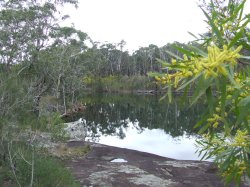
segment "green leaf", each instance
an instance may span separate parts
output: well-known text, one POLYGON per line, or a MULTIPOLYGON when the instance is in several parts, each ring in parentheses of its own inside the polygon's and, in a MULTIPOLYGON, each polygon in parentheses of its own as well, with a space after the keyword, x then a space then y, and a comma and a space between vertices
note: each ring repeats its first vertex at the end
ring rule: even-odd
POLYGON ((157 76, 161 77, 164 76, 162 73, 154 72, 148 72, 147 75, 151 77, 156 77, 157 76))
MULTIPOLYGON (((225 135, 229 135, 231 131, 231 129, 229 124, 224 117, 222 120, 224 127, 225 135)), ((224 115, 223 114, 223 116, 224 116, 224 115)))
POLYGON ((172 102, 172 87, 171 83, 168 83, 168 96, 169 102, 172 102))
POLYGON ((239 40, 241 37, 242 39, 243 32, 245 28, 242 28, 235 36, 231 41, 229 44, 229 48, 233 47, 239 40))
MULTIPOLYGON (((209 154, 208 153, 210 152, 206 151, 203 155, 200 160, 209 159, 209 154)), ((202 153, 202 150, 199 154, 199 157, 202 153)), ((205 151, 204 149, 203 151, 205 151)))
POLYGON ((206 90, 206 94, 209 110, 210 114, 212 114, 214 109, 214 99, 213 98, 211 86, 209 86, 206 90))
POLYGON ((221 103, 221 115, 224 119, 225 112, 225 108, 227 93, 226 87, 227 83, 227 80, 224 78, 222 78, 219 86, 221 94, 221 101, 220 99, 221 103))
POLYGON ((231 82, 236 88, 240 88, 239 82, 238 84, 234 79, 234 71, 232 66, 229 66, 228 77, 231 82))
POLYGON ((192 33, 188 31, 188 33, 196 39, 199 40, 199 38, 192 33))
POLYGON ((204 79, 202 76, 201 80, 200 78, 197 84, 197 87, 196 87, 193 99, 191 105, 192 105, 198 101, 198 99, 202 98, 200 97, 204 95, 208 87, 210 86, 213 79, 209 78, 211 79, 204 79))
POLYGON ((250 40, 250 36, 249 35, 246 39, 246 40, 242 38, 243 39, 239 39, 241 40, 236 44, 238 45, 240 45, 244 48, 242 49, 249 50, 250 50, 250 46, 248 41, 250 40))
POLYGON ((167 94, 165 94, 158 100, 160 101, 164 100, 166 98, 167 94))
POLYGON ((189 84, 193 82, 201 76, 202 75, 200 72, 200 74, 194 77, 190 80, 181 85, 177 90, 178 91, 182 90, 184 88, 189 85, 189 84))
POLYGON ((208 123, 202 127, 199 131, 199 132, 197 133, 202 134, 210 127, 210 124, 208 123))
POLYGON ((242 107, 240 106, 246 106, 250 104, 250 96, 248 96, 246 97, 239 102, 238 105, 238 106, 242 107))
POLYGON ((191 45, 188 47, 198 54, 203 57, 207 57, 207 53, 202 50, 199 48, 195 46, 191 45))
POLYGON ((219 40, 221 45, 225 44, 224 43, 222 36, 220 32, 216 26, 215 26, 214 22, 208 14, 202 9, 202 10, 204 14, 208 20, 210 25, 211 26, 214 33, 215 33, 219 40))
POLYGON ((242 56, 239 58, 244 59, 250 60, 250 56, 242 56))
POLYGON ((163 60, 157 58, 156 61, 157 59, 157 63, 158 61, 161 65, 162 64, 163 67, 167 67, 171 64, 163 60))
POLYGON ((242 28, 248 27, 247 26, 250 21, 250 16, 248 19, 246 16, 247 20, 241 25, 241 29, 242 28))
POLYGON ((203 115, 201 118, 201 120, 196 123, 194 127, 195 128, 199 128, 203 123, 204 125, 204 121, 205 123, 209 115, 208 109, 203 115))
POLYGON ((236 6, 234 1, 230 0, 228 6, 229 8, 230 6, 230 13, 228 14, 232 15, 227 19, 226 20, 226 21, 237 20, 235 19, 241 20, 242 18, 243 11, 244 9, 244 5, 246 1, 247 0, 243 0, 240 4, 236 6))
POLYGON ((237 119, 235 124, 234 126, 238 128, 240 126, 244 126, 245 128, 250 130, 250 127, 247 121, 246 122, 246 117, 250 116, 249 115, 249 107, 245 106, 247 107, 240 107, 237 105, 236 111, 237 109, 236 118, 237 119))
POLYGON ((190 51, 178 46, 174 45, 173 44, 173 48, 174 48, 182 53, 187 55, 188 56, 195 56, 197 55, 193 55, 195 54, 190 51))
POLYGON ((167 53, 171 56, 179 60, 184 60, 182 58, 175 54, 170 51, 166 50, 166 54, 167 53))
POLYGON ((246 0, 243 0, 240 5, 236 8, 234 13, 233 18, 237 18, 237 15, 239 15, 238 19, 241 20, 244 8, 244 6, 246 2, 246 0))
MULTIPOLYGON (((181 97, 181 100, 180 100, 182 104, 186 103, 188 96, 189 87, 185 87, 184 91, 181 97)), ((176 91, 178 91, 177 89, 176 91)))

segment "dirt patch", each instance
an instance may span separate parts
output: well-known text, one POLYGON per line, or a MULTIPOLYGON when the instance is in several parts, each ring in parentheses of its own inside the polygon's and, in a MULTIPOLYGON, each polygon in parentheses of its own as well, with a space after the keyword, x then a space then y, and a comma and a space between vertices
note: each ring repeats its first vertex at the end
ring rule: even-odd
MULTIPOLYGON (((88 143, 91 148, 90 152, 83 158, 77 158, 65 161, 66 166, 72 171, 78 181, 80 181, 81 185, 87 187, 143 187, 151 186, 158 187, 165 187, 169 186, 174 187, 223 187, 223 185, 216 173, 216 169, 211 162, 191 161, 184 161, 171 159, 143 152, 92 143, 88 143)), ((67 147, 77 147, 86 146, 86 143, 82 142, 70 142, 67 147)), ((242 185, 243 187, 248 185, 242 185)))

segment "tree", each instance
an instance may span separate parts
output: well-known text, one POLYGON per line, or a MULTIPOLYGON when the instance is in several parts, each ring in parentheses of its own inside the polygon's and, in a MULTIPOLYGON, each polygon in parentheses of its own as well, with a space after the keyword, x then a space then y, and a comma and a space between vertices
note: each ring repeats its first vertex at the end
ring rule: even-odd
MULTIPOLYGON (((30 94, 33 95, 35 108, 39 107, 39 98, 46 93, 58 97, 58 83, 62 83, 61 79, 64 73, 65 65, 67 65, 61 61, 68 61, 68 69, 76 66, 70 66, 69 63, 73 63, 72 60, 77 58, 86 48, 84 41, 88 38, 86 34, 71 27, 60 27, 59 22, 67 18, 69 16, 58 14, 58 7, 62 6, 66 3, 70 3, 77 6, 77 0, 48 1, 31 0, 29 1, 12 1, 11 3, 8 1, 1 1, 2 8, 0 14, 1 14, 0 25, 2 29, 0 33, 2 44, 0 48, 1 57, 0 62, 6 70, 10 70, 11 66, 18 64, 20 68, 18 74, 28 82, 30 86, 27 90, 30 90, 30 94), (57 93, 50 92, 55 88, 57 93)), ((72 68, 75 74, 76 70, 72 68)), ((70 73, 72 75, 78 75, 70 73)))
MULTIPOLYGON (((41 96, 51 96, 64 101, 70 97, 75 99, 74 93, 80 87, 74 83, 81 83, 81 77, 83 73, 79 67, 81 62, 76 59, 87 49, 84 43, 87 36, 86 34, 70 27, 60 27, 59 22, 67 17, 59 14, 58 7, 62 6, 66 3, 77 5, 77 0, 56 0, 52 1, 26 0, 11 0, 13 1, 2 0, 0 3, 0 42, 0 106, 0 135, 1 139, 0 146, 0 176, 6 177, 4 173, 8 173, 7 180, 12 179, 13 186, 30 186, 39 185, 39 175, 37 177, 39 157, 35 153, 35 144, 32 140, 27 141, 28 137, 22 143, 19 134, 23 135, 23 129, 41 129, 46 126, 48 121, 44 122, 40 115, 35 115, 39 108, 39 104, 41 96), (27 169, 22 172, 22 166, 27 169), (10 177, 9 173, 13 174, 10 177), (34 167, 36 171, 34 174, 34 167), (26 177, 25 179, 20 177, 26 177)), ((54 183, 50 178, 47 182, 54 186, 59 185, 54 183)), ((5 182, 0 180, 0 186, 5 182)), ((35 131, 31 131, 31 137, 35 131)), ((44 162, 46 165, 46 158, 44 162)))
POLYGON ((204 138, 196 143, 201 147, 200 153, 203 154, 203 158, 214 158, 214 161, 218 166, 220 173, 227 183, 234 181, 239 185, 244 176, 250 177, 250 94, 250 81, 249 77, 250 73, 249 61, 250 57, 246 55, 249 48, 249 30, 246 26, 250 21, 250 14, 243 16, 243 10, 246 0, 240 1, 229 0, 227 5, 214 0, 210 0, 209 6, 201 6, 206 17, 209 28, 209 32, 205 35, 193 45, 190 45, 185 48, 176 46, 173 47, 184 54, 182 57, 175 56, 171 63, 161 61, 171 72, 168 74, 158 74, 155 79, 168 87, 168 95, 171 100, 171 91, 173 87, 178 91, 182 90, 185 92, 194 90, 192 103, 196 103, 199 100, 205 98, 205 102, 208 106, 207 110, 200 121, 194 126, 201 128, 200 132, 204 138))
POLYGON ((12 64, 16 64, 27 61, 35 64, 38 59, 38 53, 41 49, 45 49, 51 42, 53 38, 51 35, 52 31, 59 27, 58 22, 62 19, 64 19, 68 16, 56 17, 57 9, 57 5, 62 5, 65 3, 71 3, 77 5, 77 1, 75 0, 46 1, 34 0, 30 0, 26 1, 22 0, 15 0, 11 1, 2 0, 0 3, 1 4, 0 15, 0 30, 1 28, 0 37, 1 41, 0 52, 1 56, 0 63, 5 64, 7 70, 12 64))

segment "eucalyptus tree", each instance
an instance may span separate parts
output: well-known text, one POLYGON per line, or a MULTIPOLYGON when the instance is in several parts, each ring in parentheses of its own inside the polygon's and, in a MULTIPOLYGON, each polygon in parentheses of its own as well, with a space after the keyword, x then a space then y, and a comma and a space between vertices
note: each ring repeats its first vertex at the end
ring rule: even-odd
POLYGON ((42 49, 44 49, 51 44, 53 37, 51 34, 53 30, 59 27, 59 22, 68 16, 57 16, 58 12, 58 5, 62 6, 63 4, 68 3, 72 4, 77 5, 77 0, 56 0, 52 1, 32 0, 15 0, 11 1, 3 0, 0 3, 0 39, 1 43, 0 48, 0 52, 1 56, 0 63, 5 64, 6 68, 9 69, 10 65, 20 63, 25 61, 29 61, 34 64, 38 59, 38 52, 42 49))
POLYGON ((136 73, 141 75, 145 75, 150 71, 159 71, 160 69, 160 65, 157 60, 159 57, 160 59, 160 51, 158 47, 158 46, 151 44, 147 47, 141 47, 132 54, 134 55, 132 55, 135 61, 134 62, 136 65, 136 73))
POLYGON ((118 55, 117 66, 117 72, 121 72, 122 57, 123 55, 123 49, 126 44, 127 43, 123 40, 121 40, 117 45, 118 48, 119 46, 119 53, 121 54, 118 55))
POLYGON ((121 63, 120 72, 121 72, 120 74, 124 76, 127 75, 125 76, 130 76, 131 74, 131 69, 132 63, 130 62, 131 58, 129 57, 131 57, 128 51, 123 51, 121 54, 121 63))
MULTIPOLYGON (((100 48, 101 52, 105 58, 108 65, 109 69, 107 69, 109 75, 117 75, 120 71, 121 67, 122 55, 122 51, 118 49, 116 44, 108 43, 107 43, 100 46, 100 48)), ((122 41, 120 44, 118 44, 122 50, 124 44, 122 41)))
POLYGON ((148 56, 150 64, 150 71, 160 71, 160 65, 157 60, 158 59, 160 58, 160 50, 157 45, 150 44, 148 47, 148 56))
MULTIPOLYGON (((87 48, 84 42, 86 41, 87 35, 81 31, 68 27, 63 27, 56 30, 53 34, 56 38, 55 42, 51 46, 40 52, 40 60, 38 65, 32 67, 35 72, 36 77, 44 77, 45 82, 43 84, 49 88, 46 92, 46 94, 55 97, 58 101, 63 100, 63 104, 66 111, 66 103, 67 98, 71 97, 71 103, 73 104, 75 99, 76 93, 78 90, 82 88, 82 79, 85 72, 84 64, 80 59, 81 55, 86 52, 87 48)), ((57 109, 58 112, 58 106, 57 109)))
POLYGON ((85 73, 86 77, 89 76, 91 77, 92 76, 96 77, 99 76, 107 75, 108 70, 107 69, 109 68, 107 63, 106 59, 99 48, 96 47, 98 46, 94 46, 90 48, 89 49, 88 47, 84 54, 83 52, 80 56, 80 60, 83 66, 85 73))

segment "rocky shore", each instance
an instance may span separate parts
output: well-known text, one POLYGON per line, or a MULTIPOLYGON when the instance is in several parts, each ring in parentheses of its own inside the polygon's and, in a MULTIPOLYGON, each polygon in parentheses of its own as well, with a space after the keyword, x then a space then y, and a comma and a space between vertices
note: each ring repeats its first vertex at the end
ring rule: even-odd
MULTIPOLYGON (((217 175, 217 169, 211 162, 175 160, 143 152, 93 143, 76 141, 72 141, 66 145, 70 148, 83 147, 90 146, 90 151, 83 157, 65 160, 65 164, 72 172, 76 178, 81 184, 81 186, 88 187, 164 187, 223 187, 225 186, 217 175)), ((244 184, 240 186, 245 187, 250 186, 250 185, 244 184)), ((231 183, 230 187, 236 186, 231 183)))

